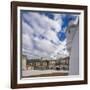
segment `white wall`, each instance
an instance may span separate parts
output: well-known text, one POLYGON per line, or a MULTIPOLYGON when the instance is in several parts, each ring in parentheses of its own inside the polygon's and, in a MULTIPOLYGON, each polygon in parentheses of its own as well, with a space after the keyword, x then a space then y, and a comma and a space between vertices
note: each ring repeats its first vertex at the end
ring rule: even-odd
POLYGON ((79 31, 78 29, 75 33, 75 37, 74 35, 71 47, 71 52, 69 64, 70 65, 69 68, 69 74, 72 75, 79 75, 79 31))
MULTIPOLYGON (((10 2, 11 0, 0 0, 0 90, 10 90, 10 2)), ((50 90, 50 89, 55 90, 56 89, 56 90, 60 90, 61 89, 61 90, 72 90, 73 89, 73 90, 90 90, 90 70, 88 70, 89 71, 88 76, 89 76, 89 84, 88 85, 75 85, 75 86, 74 85, 73 86, 61 86, 61 87, 33 88, 32 90, 42 90, 43 89, 43 90, 50 90)), ((27 0, 27 1, 37 1, 39 2, 42 1, 42 2, 48 2, 49 3, 50 2, 50 3, 64 3, 64 4, 82 4, 82 5, 88 5, 89 7, 88 7, 89 15, 88 16, 90 16, 90 0, 27 0)), ((88 33, 90 33, 90 25, 89 25, 89 29, 88 29, 89 30, 88 33)), ((88 19, 90 24, 90 18, 88 17, 88 19)), ((90 64, 90 60, 88 61, 88 64, 90 64)), ((89 45, 88 46, 90 46, 90 41, 89 41, 89 45)), ((90 65, 88 65, 89 66, 89 69, 90 69, 90 65)), ((90 55, 89 55, 89 59, 90 59, 90 55)), ((20 1, 23 1, 23 0, 20 0, 20 1)), ((90 38, 90 35, 89 35, 89 38, 90 38)), ((25 89, 22 89, 22 90, 25 90, 25 89)), ((90 49, 89 47, 88 49, 90 49)), ((89 53, 90 53, 90 50, 89 53)), ((26 1, 26 0, 25 0, 26 1)), ((28 90, 29 90, 29 89, 28 90)))

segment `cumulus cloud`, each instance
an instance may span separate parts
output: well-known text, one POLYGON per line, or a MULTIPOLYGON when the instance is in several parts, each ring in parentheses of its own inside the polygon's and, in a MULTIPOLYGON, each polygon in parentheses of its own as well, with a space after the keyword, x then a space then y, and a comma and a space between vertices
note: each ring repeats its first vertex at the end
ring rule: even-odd
POLYGON ((60 41, 57 35, 57 33, 61 31, 61 27, 62 23, 61 14, 52 13, 54 17, 55 18, 50 18, 43 13, 44 14, 40 14, 39 12, 34 12, 26 11, 28 12, 23 12, 21 13, 22 19, 21 17, 22 21, 22 54, 24 54, 29 58, 44 57, 50 57, 50 55, 54 55, 52 54, 56 52, 55 51, 61 50, 59 51, 65 54, 68 52, 66 50, 62 50, 65 48, 66 40, 63 42, 60 41))

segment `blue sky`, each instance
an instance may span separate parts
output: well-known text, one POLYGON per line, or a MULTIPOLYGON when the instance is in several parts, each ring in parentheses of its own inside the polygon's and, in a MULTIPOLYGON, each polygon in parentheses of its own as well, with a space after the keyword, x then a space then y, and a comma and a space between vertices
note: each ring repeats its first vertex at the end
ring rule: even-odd
POLYGON ((70 23, 71 22, 75 23, 76 19, 77 19, 78 15, 75 15, 67 13, 67 14, 65 13, 61 14, 61 13, 45 12, 37 12, 25 11, 21 11, 22 27, 22 53, 28 57, 29 58, 45 57, 49 58, 51 56, 55 54, 53 53, 59 52, 61 54, 69 55, 68 54, 66 47, 66 33, 65 31, 68 27, 70 23))

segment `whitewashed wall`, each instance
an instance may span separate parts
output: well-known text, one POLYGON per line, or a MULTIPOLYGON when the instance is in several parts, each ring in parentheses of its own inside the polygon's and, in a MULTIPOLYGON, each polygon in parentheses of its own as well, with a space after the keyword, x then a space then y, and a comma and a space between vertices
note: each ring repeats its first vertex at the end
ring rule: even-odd
POLYGON ((79 31, 77 30, 73 39, 71 47, 72 47, 71 51, 70 62, 69 66, 70 64, 69 68, 70 70, 69 74, 72 75, 79 75, 79 37, 78 39, 79 35, 79 31))

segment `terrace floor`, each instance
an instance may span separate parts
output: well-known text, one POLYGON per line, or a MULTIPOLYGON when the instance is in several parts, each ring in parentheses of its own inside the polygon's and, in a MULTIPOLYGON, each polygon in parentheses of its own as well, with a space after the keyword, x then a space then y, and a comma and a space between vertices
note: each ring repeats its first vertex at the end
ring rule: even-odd
POLYGON ((26 71, 22 71, 22 77, 37 77, 41 76, 39 77, 46 76, 63 76, 68 75, 68 72, 70 71, 66 71, 62 70, 63 71, 59 70, 24 70, 26 71))

